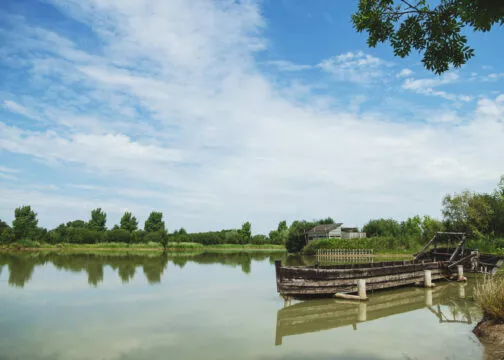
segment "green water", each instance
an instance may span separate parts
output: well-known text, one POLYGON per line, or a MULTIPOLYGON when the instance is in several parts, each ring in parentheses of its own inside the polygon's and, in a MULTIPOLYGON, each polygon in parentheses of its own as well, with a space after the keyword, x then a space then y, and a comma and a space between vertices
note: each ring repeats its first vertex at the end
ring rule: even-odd
MULTIPOLYGON (((196 254, 191 256, 74 254, 0 253, 0 359, 70 360, 105 359, 347 359, 485 359, 485 349, 471 331, 481 314, 471 300, 473 281, 464 286, 457 283, 440 284, 434 291, 410 288, 370 294, 370 301, 362 305, 336 300, 316 300, 287 304, 276 294, 274 259, 286 258, 284 254, 240 253, 196 254)), ((289 258, 291 264, 302 263, 302 259, 289 258)))

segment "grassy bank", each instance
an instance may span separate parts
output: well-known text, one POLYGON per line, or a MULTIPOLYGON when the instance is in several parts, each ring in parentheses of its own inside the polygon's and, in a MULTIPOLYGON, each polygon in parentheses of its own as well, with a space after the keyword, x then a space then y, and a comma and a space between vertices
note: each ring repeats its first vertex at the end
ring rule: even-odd
MULTIPOLYGON (((0 250, 6 251, 29 250, 33 251, 54 250, 65 250, 69 251, 76 250, 107 251, 127 250, 136 251, 163 251, 163 246, 159 243, 154 242, 133 244, 127 243, 107 243, 85 244, 49 244, 34 242, 27 240, 7 245, 0 245, 0 250)), ((244 245, 230 244, 204 245, 197 243, 184 242, 178 243, 168 243, 167 251, 176 252, 207 251, 285 251, 284 245, 258 245, 248 244, 244 245)))
POLYGON ((499 275, 487 278, 482 283, 478 284, 475 290, 475 296, 476 300, 483 312, 485 319, 495 321, 500 323, 504 323, 504 276, 499 275))

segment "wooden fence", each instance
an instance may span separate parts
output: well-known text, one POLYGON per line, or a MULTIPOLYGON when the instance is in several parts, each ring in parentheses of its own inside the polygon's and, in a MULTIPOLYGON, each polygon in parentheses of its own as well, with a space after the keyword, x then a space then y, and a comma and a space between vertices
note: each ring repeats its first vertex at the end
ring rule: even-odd
POLYGON ((369 257, 373 256, 373 249, 318 249, 316 253, 317 257, 343 258, 352 258, 369 257))

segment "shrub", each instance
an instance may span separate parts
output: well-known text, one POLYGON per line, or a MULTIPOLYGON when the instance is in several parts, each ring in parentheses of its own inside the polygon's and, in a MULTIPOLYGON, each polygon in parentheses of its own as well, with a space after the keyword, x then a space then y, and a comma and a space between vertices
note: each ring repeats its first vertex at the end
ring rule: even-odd
POLYGON ((490 278, 486 278, 483 283, 476 284, 475 293, 475 297, 477 302, 481 308, 486 319, 504 322, 504 278, 499 276, 495 276, 490 278))
POLYGON ((263 245, 267 243, 269 243, 269 239, 264 235, 254 235, 251 240, 251 244, 258 245, 263 245))
POLYGON ((124 229, 113 229, 115 230, 111 230, 106 233, 106 237, 108 242, 127 243, 131 243, 131 236, 129 231, 124 229))

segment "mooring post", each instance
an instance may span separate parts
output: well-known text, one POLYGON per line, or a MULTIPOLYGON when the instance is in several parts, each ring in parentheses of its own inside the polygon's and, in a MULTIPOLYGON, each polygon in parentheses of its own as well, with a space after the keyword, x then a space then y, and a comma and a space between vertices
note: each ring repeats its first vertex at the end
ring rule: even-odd
POLYGON ((367 304, 364 302, 359 302, 358 307, 358 322, 363 322, 367 321, 367 304))
POLYGON ((457 281, 464 281, 468 280, 464 277, 463 270, 463 265, 457 265, 457 281))
POLYGON ((359 279, 358 282, 358 295, 361 300, 367 300, 366 287, 366 283, 364 279, 359 279))
POLYGON ((424 270, 424 287, 427 288, 431 288, 433 287, 432 280, 431 270, 424 270))
POLYGON ((291 297, 287 296, 284 296, 284 308, 289 307, 291 304, 291 297))

